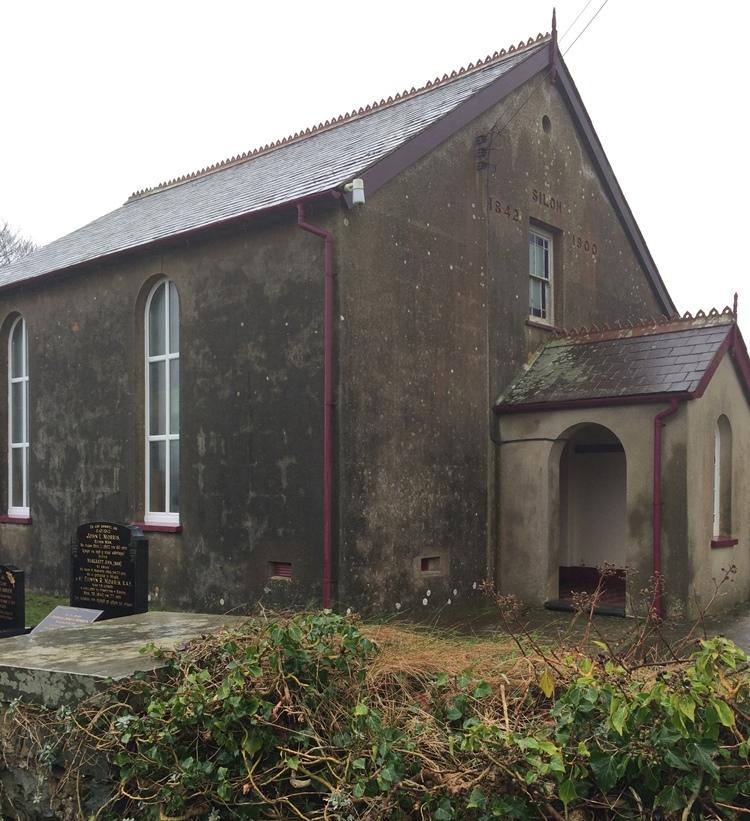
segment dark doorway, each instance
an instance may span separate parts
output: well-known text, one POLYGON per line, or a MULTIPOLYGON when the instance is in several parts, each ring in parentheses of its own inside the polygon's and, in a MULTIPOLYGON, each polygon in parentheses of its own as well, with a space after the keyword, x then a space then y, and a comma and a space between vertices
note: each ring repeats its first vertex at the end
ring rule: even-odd
POLYGON ((569 610, 583 593, 591 597, 601 581, 601 593, 598 604, 599 611, 625 616, 626 598, 626 582, 625 575, 627 536, 626 479, 626 456, 621 442, 611 430, 600 425, 592 424, 578 427, 569 436, 560 458, 560 497, 559 591, 557 599, 548 603, 548 607, 558 606, 569 610), (608 568, 602 576, 597 568, 608 568))

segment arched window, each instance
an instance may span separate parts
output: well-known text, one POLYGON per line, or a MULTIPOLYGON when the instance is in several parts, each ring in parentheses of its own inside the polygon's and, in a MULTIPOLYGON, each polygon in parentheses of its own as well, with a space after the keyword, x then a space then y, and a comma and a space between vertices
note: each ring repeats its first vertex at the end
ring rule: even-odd
POLYGON ((146 384, 145 388, 146 472, 146 523, 174 525, 179 522, 179 300, 175 284, 166 278, 159 281, 152 290, 146 303, 145 320, 146 384))
POLYGON ((730 423, 726 415, 721 415, 717 422, 715 432, 714 463, 713 534, 714 539, 722 536, 727 537, 731 535, 732 523, 732 435, 730 423))
POLYGON ((8 415, 9 444, 8 515, 12 517, 29 517, 29 403, 28 340, 26 323, 23 317, 18 317, 11 327, 9 338, 8 379, 9 410, 8 415))

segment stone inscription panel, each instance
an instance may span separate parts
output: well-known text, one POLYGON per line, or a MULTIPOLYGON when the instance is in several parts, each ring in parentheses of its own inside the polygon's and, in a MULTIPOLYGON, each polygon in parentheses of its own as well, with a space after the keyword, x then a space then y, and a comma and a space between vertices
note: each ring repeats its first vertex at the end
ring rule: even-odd
POLYGON ((85 608, 58 606, 32 630, 32 633, 43 632, 48 630, 80 626, 90 624, 96 621, 103 615, 103 611, 85 608))
POLYGON ((78 527, 71 548, 71 606, 104 611, 104 619, 147 612, 147 542, 139 528, 108 522, 92 522, 78 527))
POLYGON ((12 630, 25 629, 25 590, 24 571, 13 565, 0 565, 0 630, 12 630))

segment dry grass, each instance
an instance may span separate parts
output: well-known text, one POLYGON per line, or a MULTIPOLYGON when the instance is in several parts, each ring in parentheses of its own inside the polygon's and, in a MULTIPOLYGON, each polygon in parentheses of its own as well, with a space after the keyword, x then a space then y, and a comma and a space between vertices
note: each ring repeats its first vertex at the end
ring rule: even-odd
POLYGON ((405 624, 382 625, 363 625, 362 633, 377 644, 380 651, 372 660, 368 668, 368 681, 371 686, 380 680, 395 677, 419 680, 424 680, 440 673, 456 676, 466 672, 476 679, 484 679, 490 682, 501 680, 524 687, 529 679, 530 661, 521 656, 514 641, 506 635, 477 638, 471 638, 451 632, 405 624))

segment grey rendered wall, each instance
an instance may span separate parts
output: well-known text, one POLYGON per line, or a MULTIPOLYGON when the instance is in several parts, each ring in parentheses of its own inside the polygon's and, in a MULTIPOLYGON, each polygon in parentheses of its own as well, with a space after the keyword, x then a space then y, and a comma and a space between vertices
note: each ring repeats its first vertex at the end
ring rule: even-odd
POLYGON ((304 604, 319 597, 322 451, 322 250, 318 241, 297 228, 295 211, 259 229, 245 227, 220 235, 196 237, 107 266, 95 266, 5 294, 0 301, 6 332, 15 310, 25 315, 30 333, 31 525, 0 525, 3 558, 25 568, 28 589, 67 595, 69 540, 77 523, 96 519, 139 521, 144 516, 143 371, 143 310, 149 289, 159 276, 172 277, 179 291, 181 307, 181 533, 149 533, 151 606, 221 612, 263 600, 270 606, 304 604), (292 562, 293 580, 271 580, 270 562, 292 562))
POLYGON ((706 607, 716 591, 716 584, 723 578, 725 569, 735 566, 738 572, 731 575, 732 581, 722 586, 719 601, 711 607, 713 611, 725 610, 750 598, 750 557, 747 550, 750 540, 750 522, 747 500, 750 496, 750 480, 747 469, 750 459, 750 410, 730 356, 726 354, 716 371, 702 398, 690 403, 688 409, 689 437, 686 456, 689 494, 687 547, 690 558, 686 589, 688 614, 693 617, 706 607), (711 548, 713 521, 714 441, 717 420, 723 413, 728 418, 732 432, 732 536, 739 540, 737 545, 711 548))
POLYGON ((411 612, 424 616, 480 603, 477 586, 494 572, 498 506, 496 472, 503 461, 491 439, 491 406, 550 332, 528 325, 528 229, 532 220, 556 232, 555 322, 569 326, 660 314, 661 310, 557 90, 536 80, 460 131, 353 209, 337 227, 340 361, 339 405, 341 518, 339 592, 343 603, 356 602, 379 612, 411 612), (490 148, 488 169, 477 170, 477 139, 490 148), (438 571, 425 570, 435 558, 438 571))

